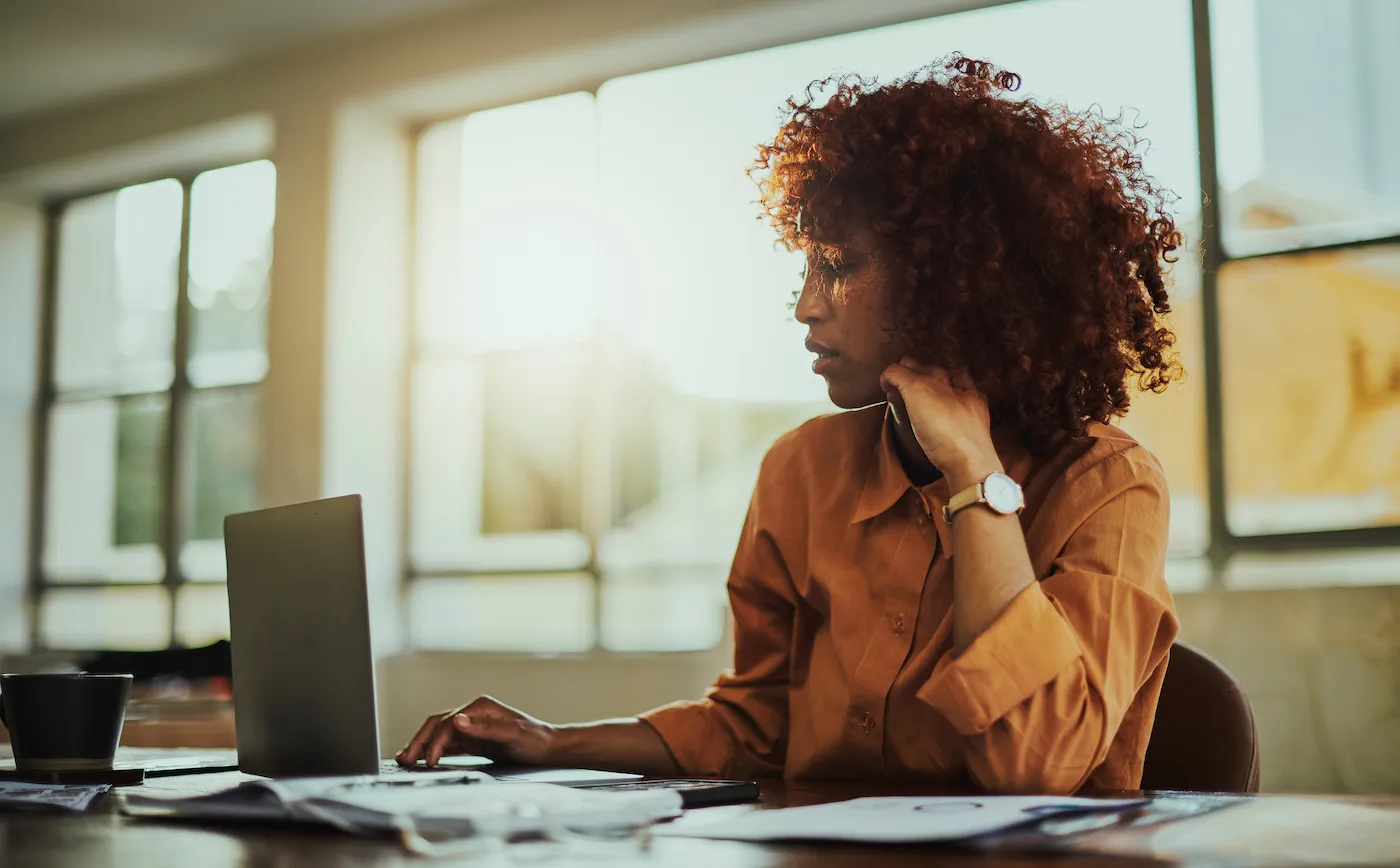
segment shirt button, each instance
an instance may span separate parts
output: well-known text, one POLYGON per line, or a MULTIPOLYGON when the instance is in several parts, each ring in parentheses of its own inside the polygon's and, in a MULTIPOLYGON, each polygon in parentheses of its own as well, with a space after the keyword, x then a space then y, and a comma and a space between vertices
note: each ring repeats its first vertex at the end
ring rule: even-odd
POLYGON ((874 729, 875 723, 873 716, 868 712, 863 715, 861 722, 861 727, 864 732, 868 734, 874 729))
POLYGON ((898 634, 903 634, 905 627, 905 622, 902 615, 895 615, 892 620, 893 633, 898 634))

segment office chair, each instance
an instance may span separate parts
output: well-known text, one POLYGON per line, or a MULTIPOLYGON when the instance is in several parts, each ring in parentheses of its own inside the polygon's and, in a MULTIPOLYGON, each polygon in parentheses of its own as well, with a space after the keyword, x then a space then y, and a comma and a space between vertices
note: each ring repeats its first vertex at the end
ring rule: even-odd
POLYGON ((1258 793, 1260 765, 1257 734, 1250 704, 1243 690, 1224 667, 1194 647, 1178 642, 1172 646, 1145 760, 1142 789, 1258 793))

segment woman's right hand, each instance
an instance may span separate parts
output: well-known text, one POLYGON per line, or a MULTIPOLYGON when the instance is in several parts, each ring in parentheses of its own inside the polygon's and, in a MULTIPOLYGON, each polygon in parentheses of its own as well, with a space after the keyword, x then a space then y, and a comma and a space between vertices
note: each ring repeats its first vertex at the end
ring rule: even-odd
POLYGON ((435 766, 443 756, 455 754, 479 754, 495 760, 524 765, 540 765, 548 763, 557 728, 487 696, 482 696, 465 705, 429 716, 414 737, 395 757, 401 765, 412 766, 421 758, 429 768, 435 766))

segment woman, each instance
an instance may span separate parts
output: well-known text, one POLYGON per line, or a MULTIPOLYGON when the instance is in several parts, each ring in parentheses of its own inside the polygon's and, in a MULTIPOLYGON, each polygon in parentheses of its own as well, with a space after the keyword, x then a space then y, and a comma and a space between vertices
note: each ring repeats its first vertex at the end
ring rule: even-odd
POLYGON ((1155 458, 1108 420, 1128 410, 1129 382, 1158 391, 1177 375, 1164 273, 1181 238, 1135 151, 1138 139, 1100 116, 1010 99, 1020 78, 984 62, 957 56, 883 87, 855 78, 837 80, 831 98, 789 102, 790 117, 754 166, 766 211, 787 247, 805 252, 808 266, 795 309, 834 404, 851 412, 816 418, 778 440, 764 460, 728 583, 736 630, 734 665, 700 701, 675 703, 632 719, 553 726, 485 697, 429 718, 398 758, 433 765, 445 752, 477 752, 525 763, 609 768, 664 775, 881 777, 974 783, 990 791, 1066 793, 1085 787, 1136 788, 1176 622, 1163 574, 1169 508, 1165 478, 1155 458))

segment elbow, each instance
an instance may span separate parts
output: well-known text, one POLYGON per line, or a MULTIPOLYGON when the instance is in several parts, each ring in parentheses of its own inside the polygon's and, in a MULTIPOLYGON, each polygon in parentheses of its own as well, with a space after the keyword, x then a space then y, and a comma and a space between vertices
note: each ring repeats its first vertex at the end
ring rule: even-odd
POLYGON ((1055 766, 1048 763, 1008 765, 1001 767, 991 766, 979 768, 974 764, 972 768, 973 778, 982 789, 991 794, 1002 795, 1034 795, 1065 796, 1074 794, 1081 788, 1088 777, 1090 769, 1077 766, 1055 766))
POLYGON ((1087 702, 1073 721, 1060 720, 1059 725, 1014 727, 1001 720, 986 732, 969 740, 967 747, 967 765, 974 780, 989 793, 1012 795, 1070 795, 1081 789, 1106 755, 1109 740, 1103 714, 1091 713, 1091 705, 1087 702))

